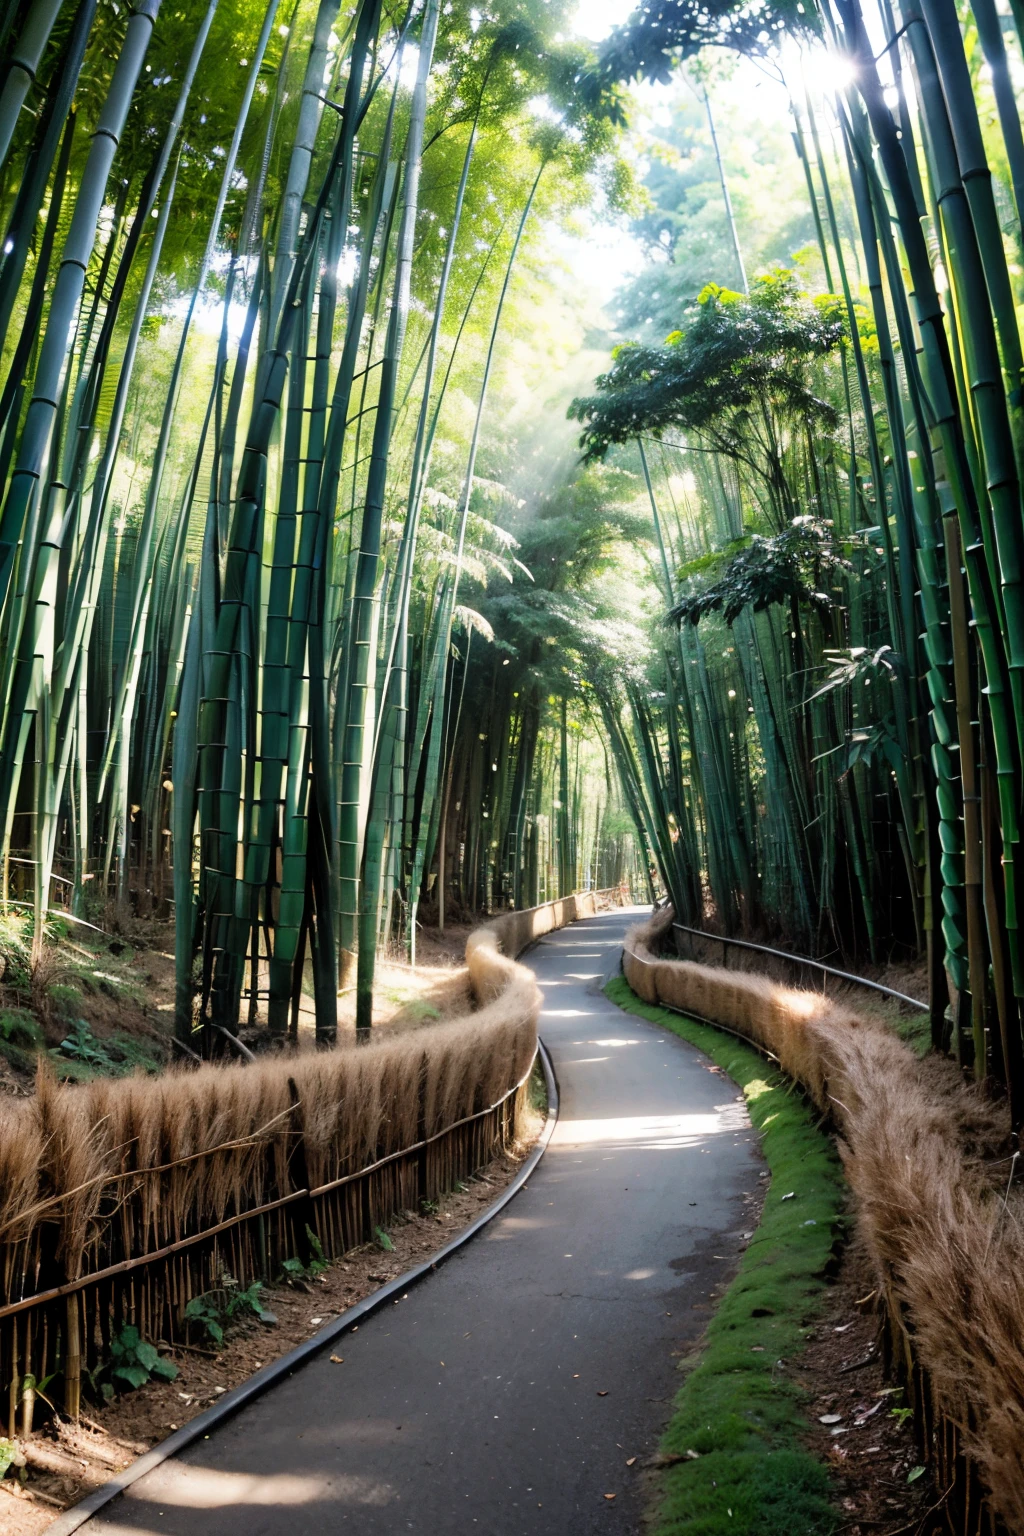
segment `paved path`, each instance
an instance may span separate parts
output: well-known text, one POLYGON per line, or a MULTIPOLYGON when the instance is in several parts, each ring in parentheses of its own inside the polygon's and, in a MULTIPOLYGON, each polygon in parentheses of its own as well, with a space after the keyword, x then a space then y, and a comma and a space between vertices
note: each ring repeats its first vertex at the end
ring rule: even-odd
POLYGON ((544 989, 543 1031, 561 1087, 561 1116, 549 1149, 527 1186, 488 1228, 398 1304, 388 1306, 343 1340, 344 1367, 319 1356, 184 1454, 141 1480, 106 1514, 85 1527, 90 1536, 125 1531, 173 1536, 316 1536, 351 1531, 362 1536, 471 1536, 633 1536, 641 1527, 643 1458, 655 1450, 679 1380, 673 1369, 710 1312, 709 1294, 734 1265, 743 1219, 742 1193, 756 1187, 758 1155, 737 1089, 679 1039, 619 1011, 601 995, 602 980, 613 972, 630 914, 613 912, 550 935, 527 956, 544 989))

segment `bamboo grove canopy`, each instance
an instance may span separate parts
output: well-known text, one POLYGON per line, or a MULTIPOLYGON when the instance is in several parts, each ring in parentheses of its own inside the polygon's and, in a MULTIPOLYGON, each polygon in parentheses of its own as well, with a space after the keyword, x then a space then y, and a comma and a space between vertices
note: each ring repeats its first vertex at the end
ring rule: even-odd
POLYGON ((477 10, 436 4, 278 5, 51 4, 6 6, 3 120, 5 240, 0 286, 5 368, 0 415, 0 603, 2 607, 0 782, 6 860, 29 866, 38 944, 55 878, 70 884, 79 913, 88 894, 159 888, 170 866, 177 928, 178 1034, 236 1028, 248 962, 252 1010, 263 985, 272 1033, 284 1030, 312 955, 319 1037, 334 1037, 337 991, 360 953, 359 988, 367 1018, 377 935, 399 892, 414 932, 416 896, 434 851, 453 630, 467 627, 459 574, 473 559, 502 568, 509 544, 475 493, 475 460, 502 314, 529 226, 622 179, 602 101, 580 108, 572 90, 587 52, 559 39, 560 6, 515 3, 477 10), (449 390, 472 418, 461 440, 439 424, 449 390))
POLYGON ((1022 1118, 1024 962, 1016 889, 1024 782, 1024 426, 1021 419, 1024 148, 1015 89, 1022 37, 991 0, 941 0, 729 5, 650 0, 595 50, 574 39, 568 3, 278 3, 19 0, 3 9, 0 453, 0 780, 7 896, 29 906, 39 947, 58 886, 79 918, 108 900, 174 904, 180 1037, 211 1050, 247 1009, 281 1039, 311 976, 319 1039, 334 1038, 339 987, 356 986, 365 1030, 380 944, 402 940, 415 955, 417 914, 521 905, 587 881, 659 882, 683 921, 772 936, 857 963, 926 954, 934 1041, 1009 1089, 1015 1122, 1022 1118), (653 258, 618 298, 618 331, 574 338, 577 355, 605 357, 575 384, 580 459, 544 450, 544 423, 516 424, 509 352, 555 348, 536 295, 555 290, 545 237, 583 209, 624 222, 653 258), (793 188, 765 261, 714 119, 730 56, 778 83, 789 117, 772 142, 794 147, 793 188), (691 93, 654 152, 632 150, 635 78, 691 93))

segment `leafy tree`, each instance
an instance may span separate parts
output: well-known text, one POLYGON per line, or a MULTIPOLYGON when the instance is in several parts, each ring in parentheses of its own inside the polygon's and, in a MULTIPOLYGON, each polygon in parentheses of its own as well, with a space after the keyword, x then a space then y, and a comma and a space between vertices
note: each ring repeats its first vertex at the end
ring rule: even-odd
POLYGON ((623 80, 639 77, 667 83, 678 63, 709 47, 726 47, 751 56, 765 56, 779 44, 783 33, 806 37, 820 36, 820 21, 816 7, 797 0, 697 0, 643 0, 623 24, 613 30, 601 52, 600 76, 623 80))
MULTIPOLYGON (((800 516, 783 532, 767 537, 755 533, 731 544, 726 553, 729 557, 719 575, 700 590, 682 598, 669 613, 672 620, 697 624, 709 613, 720 611, 730 627, 747 607, 759 613, 773 604, 805 604, 826 618, 835 606, 835 598, 821 587, 832 582, 839 571, 852 569, 851 564, 834 545, 832 529, 826 523, 808 516, 800 516)), ((699 561, 679 571, 682 578, 692 573, 694 565, 705 565, 699 561)))
POLYGON ((835 407, 820 394, 810 364, 837 349, 844 331, 833 300, 812 301, 798 291, 793 273, 782 268, 757 279, 750 297, 711 285, 702 292, 685 329, 672 332, 661 347, 626 344, 615 351, 612 368, 597 380, 599 395, 574 400, 571 411, 585 426, 579 442, 588 461, 604 458, 610 446, 647 434, 660 439, 671 427, 693 436, 703 449, 731 460, 757 478, 767 492, 769 509, 779 529, 800 512, 783 464, 788 446, 802 434, 834 432, 840 419, 835 407))

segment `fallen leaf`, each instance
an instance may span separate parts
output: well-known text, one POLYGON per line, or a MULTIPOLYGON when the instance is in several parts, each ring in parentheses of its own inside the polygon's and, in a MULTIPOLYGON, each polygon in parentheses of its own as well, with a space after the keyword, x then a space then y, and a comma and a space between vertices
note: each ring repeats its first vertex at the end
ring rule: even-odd
POLYGON ((605 1500, 610 1501, 614 1500, 617 1496, 613 1493, 605 1493, 604 1496, 605 1500))
POLYGON ((691 1449, 687 1449, 686 1455, 688 1459, 699 1459, 700 1454, 691 1449))
POLYGON ((782 1201, 786 1201, 795 1198, 795 1191, 791 1191, 781 1197, 782 1201))
POLYGON ((637 1458, 638 1457, 634 1456, 627 1459, 625 1464, 629 1467, 633 1466, 637 1462, 637 1458))
POLYGON ((332 1363, 344 1363, 344 1358, 336 1355, 331 1355, 330 1359, 332 1363))
POLYGON ((606 1388, 605 1390, 598 1390, 596 1396, 603 1397, 609 1394, 606 1388))
POLYGON ((317 1316, 310 1319, 310 1325, 317 1325, 322 1323, 323 1319, 321 1316, 317 1316))
POLYGON ((829 1425, 841 1423, 843 1416, 842 1414, 831 1413, 819 1416, 819 1422, 825 1425, 829 1425))
POLYGON ((925 1467, 921 1465, 917 1465, 910 1470, 907 1479, 907 1483, 913 1483, 925 1473, 925 1467))

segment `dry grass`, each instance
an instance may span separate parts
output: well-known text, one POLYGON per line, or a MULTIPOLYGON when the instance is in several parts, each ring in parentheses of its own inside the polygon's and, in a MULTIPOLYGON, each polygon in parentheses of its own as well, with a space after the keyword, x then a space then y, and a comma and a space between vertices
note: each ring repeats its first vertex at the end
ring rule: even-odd
POLYGON ((513 958, 532 938, 597 910, 592 896, 509 915, 470 935, 464 969, 441 976, 438 987, 445 1000, 470 999, 476 1010, 423 1027, 391 1029, 364 1048, 346 1044, 334 1051, 168 1072, 158 1078, 137 1077, 62 1086, 42 1067, 34 1098, 0 1102, 0 1303, 31 1291, 37 1254, 52 1252, 61 1278, 75 1279, 126 1255, 143 1254, 302 1187, 319 1187, 403 1149, 495 1103, 526 1074, 535 1052, 539 994, 534 977, 513 958))
POLYGON ((843 1159, 856 1200, 859 1226, 872 1256, 885 1305, 913 1335, 916 1361, 927 1370, 938 1408, 962 1429, 965 1446, 986 1482, 992 1505, 1011 1531, 1024 1531, 1024 1212, 1017 1194, 1005 1198, 1010 1142, 1007 1115, 935 1062, 922 1062, 881 1024, 820 997, 763 978, 656 956, 657 944, 672 914, 630 930, 623 966, 632 989, 647 1002, 662 1002, 722 1024, 767 1050, 833 1120, 840 1134, 843 1159))

